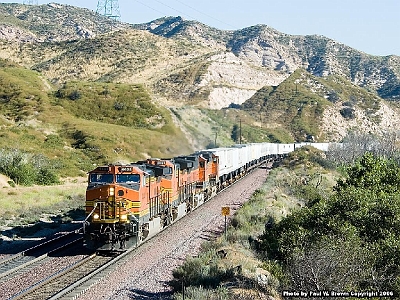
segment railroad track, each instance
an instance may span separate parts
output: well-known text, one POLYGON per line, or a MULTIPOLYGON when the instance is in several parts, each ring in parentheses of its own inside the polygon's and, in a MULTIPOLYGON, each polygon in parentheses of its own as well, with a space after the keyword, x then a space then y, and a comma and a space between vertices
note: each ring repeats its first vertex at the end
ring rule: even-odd
POLYGON ((105 262, 97 268, 92 270, 92 271, 69 285, 60 290, 52 296, 49 300, 69 300, 76 299, 80 295, 84 293, 108 274, 117 266, 117 262, 121 262, 124 258, 129 256, 130 253, 137 248, 133 248, 113 258, 112 258, 105 262))
MULTIPOLYGON (((18 293, 7 299, 49 299, 53 300, 58 299, 75 299, 80 295, 84 293, 109 273, 113 271, 118 262, 127 257, 127 259, 132 258, 130 254, 138 248, 132 248, 116 257, 109 257, 99 256, 94 254, 88 257, 82 259, 48 276, 26 288, 18 293)), ((46 263, 47 256, 46 254, 36 257, 31 261, 25 263, 26 266, 30 265, 35 266, 35 264, 46 263)), ((242 180, 242 177, 231 185, 223 189, 224 190, 242 180)), ((1 278, 0 283, 1 286, 1 278)))
POLYGON ((18 294, 26 285, 30 285, 38 281, 42 275, 38 274, 47 265, 48 270, 52 268, 56 270, 58 266, 53 266, 59 261, 59 257, 73 253, 74 249, 83 249, 81 248, 83 237, 76 230, 65 234, 61 235, 54 239, 48 240, 41 244, 21 252, 6 259, 0 260, 0 299, 12 299, 14 295, 18 294))
POLYGON ((22 269, 43 259, 52 253, 57 253, 55 252, 60 251, 70 244, 76 243, 83 238, 79 235, 78 235, 77 231, 72 231, 58 237, 50 240, 21 252, 14 255, 6 259, 0 260, 0 282, 4 281, 2 278, 6 277, 16 271, 22 269))
MULTIPOLYGON (((133 260, 136 255, 135 251, 142 246, 157 236, 157 234, 148 239, 137 247, 131 248, 92 272, 54 295, 48 300, 72 300, 76 299, 83 294, 108 274, 115 270, 116 266, 123 264, 125 260, 133 260)), ((242 180, 246 176, 240 178, 234 182, 230 185, 220 190, 219 193, 231 187, 242 180)), ((193 232, 191 236, 195 236, 197 233, 193 232)), ((256 169, 258 168, 254 168, 251 172, 256 169)), ((195 209, 202 209, 200 207, 195 209)), ((270 164, 266 164, 267 167, 270 164)), ((176 221, 180 223, 180 220, 176 221)), ((192 237, 188 237, 189 240, 192 237)), ((177 248, 180 246, 178 244, 177 248)))
POLYGON ((27 299, 35 300, 40 299, 59 299, 52 297, 65 289, 66 289, 78 281, 83 280, 87 276, 94 273, 96 270, 100 269, 106 265, 111 261, 115 260, 117 258, 95 255, 97 254, 93 254, 65 268, 58 272, 51 275, 37 283, 22 291, 18 294, 11 297, 10 299, 16 300, 27 299))

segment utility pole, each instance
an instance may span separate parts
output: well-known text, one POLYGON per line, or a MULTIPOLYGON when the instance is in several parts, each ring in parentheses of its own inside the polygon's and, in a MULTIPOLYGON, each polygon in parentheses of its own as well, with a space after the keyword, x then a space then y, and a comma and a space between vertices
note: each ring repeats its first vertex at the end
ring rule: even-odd
POLYGON ((217 148, 217 137, 220 130, 220 127, 213 127, 212 130, 216 132, 213 133, 215 133, 214 140, 214 147, 217 148))
POLYGON ((114 20, 115 21, 119 21, 121 16, 120 13, 119 7, 118 0, 99 0, 97 6, 96 13, 107 17, 114 20))
POLYGON ((239 144, 242 144, 242 121, 240 117, 239 122, 240 126, 239 127, 239 144))

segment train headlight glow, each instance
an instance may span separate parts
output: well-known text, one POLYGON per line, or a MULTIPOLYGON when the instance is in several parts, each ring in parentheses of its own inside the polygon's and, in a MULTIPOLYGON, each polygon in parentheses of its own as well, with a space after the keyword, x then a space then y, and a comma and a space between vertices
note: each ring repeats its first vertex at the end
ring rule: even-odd
POLYGON ((109 190, 109 194, 110 196, 114 196, 115 192, 114 186, 113 188, 112 186, 109 190))
POLYGON ((98 214, 94 214, 93 217, 94 220, 98 220, 99 219, 99 215, 98 214))
POLYGON ((120 217, 121 221, 126 221, 127 219, 127 215, 121 215, 120 217))

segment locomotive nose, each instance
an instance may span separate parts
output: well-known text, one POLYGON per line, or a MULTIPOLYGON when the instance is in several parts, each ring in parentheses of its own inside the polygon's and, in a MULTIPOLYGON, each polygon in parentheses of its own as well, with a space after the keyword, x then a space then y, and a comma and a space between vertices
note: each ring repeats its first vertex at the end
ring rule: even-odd
POLYGON ((86 192, 86 199, 90 201, 91 200, 97 199, 102 200, 108 199, 110 197, 114 197, 115 195, 115 186, 113 185, 109 185, 105 186, 97 187, 90 189, 89 188, 86 192))

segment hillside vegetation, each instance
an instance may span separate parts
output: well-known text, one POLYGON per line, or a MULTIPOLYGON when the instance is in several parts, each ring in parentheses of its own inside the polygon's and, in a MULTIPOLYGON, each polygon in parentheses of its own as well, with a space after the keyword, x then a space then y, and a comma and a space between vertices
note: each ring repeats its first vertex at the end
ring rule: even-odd
MULTIPOLYGON (((107 95, 106 84, 127 84, 148 94, 150 100, 149 113, 144 113, 145 106, 140 108, 140 118, 124 125, 142 126, 147 122, 153 126, 153 132, 166 123, 165 109, 193 112, 194 120, 205 120, 200 122, 172 117, 177 126, 187 137, 186 147, 195 150, 209 146, 217 134, 221 137, 220 144, 230 144, 238 140, 235 126, 242 120, 242 141, 339 141, 354 128, 380 134, 392 124, 393 129, 400 123, 400 115, 393 104, 397 103, 400 72, 399 56, 375 57, 321 36, 295 36, 282 33, 265 25, 258 25, 234 31, 219 30, 195 21, 187 21, 180 17, 166 17, 143 24, 128 24, 115 22, 86 9, 52 3, 36 6, 13 4, 0 4, 1 23, 0 57, 19 66, 38 72, 38 82, 45 82, 41 92, 49 93, 57 91, 47 103, 65 109, 76 118, 121 125, 122 118, 111 116, 128 114, 126 101, 114 94, 107 95), (82 106, 92 88, 98 93, 103 107, 109 109, 110 118, 89 101, 87 106, 82 106), (229 128, 221 122, 222 118, 209 122, 210 109, 223 110, 222 116, 230 122, 229 128), (69 90, 79 83, 80 99, 70 100, 79 94, 71 95, 69 90), (246 111, 238 110, 243 103, 246 111), (105 84, 101 88, 93 82, 105 84), (232 113, 225 113, 227 107, 232 113)), ((36 113, 35 108, 47 105, 38 103, 45 95, 39 95, 27 105, 25 96, 21 94, 24 110, 8 117, 18 118, 22 114, 36 113)), ((106 157, 115 158, 113 154, 107 153, 106 157)), ((88 132, 92 139, 98 137, 88 132)))
POLYGON ((302 298, 339 299, 344 296, 351 299, 381 299, 385 297, 398 297, 400 290, 400 269, 398 263, 400 256, 398 237, 400 209, 399 184, 400 180, 399 147, 389 150, 387 141, 373 138, 375 147, 370 152, 358 146, 371 141, 371 137, 353 136, 349 144, 350 149, 338 149, 326 156, 312 148, 305 147, 291 153, 278 168, 271 170, 266 183, 232 218, 226 237, 222 236, 215 241, 204 244, 202 252, 196 258, 188 258, 184 264, 176 269, 171 284, 176 290, 175 299, 239 299, 243 300, 258 299, 284 299, 291 297, 284 292, 307 292, 302 298), (349 158, 353 159, 351 163, 344 162, 349 158))
MULTIPOLYGON (((380 124, 384 117, 379 111, 384 102, 378 96, 354 85, 342 77, 338 76, 332 76, 325 78, 319 78, 312 75, 304 70, 299 69, 278 86, 266 86, 258 91, 255 95, 245 102, 241 107, 245 110, 254 115, 259 114, 260 118, 264 117, 266 120, 266 127, 271 128, 280 128, 293 136, 294 140, 300 141, 305 140, 332 140, 333 136, 333 132, 324 130, 323 124, 325 120, 324 117, 329 108, 336 107, 336 111, 341 117, 341 122, 345 124, 353 120, 361 121, 357 116, 356 110, 363 112, 364 123, 367 120, 374 124, 380 124)), ((383 134, 388 128, 380 128, 377 133, 383 134)), ((346 125, 351 129, 352 125, 346 125)))
MULTIPOLYGON (((334 77, 326 79, 316 77, 303 70, 296 71, 278 86, 267 86, 263 88, 241 106, 235 104, 223 110, 212 110, 185 105, 173 106, 167 109, 154 102, 146 85, 136 84, 79 81, 71 81, 59 86, 49 83, 42 74, 19 66, 7 60, 2 60, 0 95, 2 104, 0 111, 3 117, 0 121, 3 128, 0 146, 5 149, 19 149, 27 153, 44 155, 59 172, 63 176, 74 176, 85 173, 95 164, 103 164, 117 161, 128 162, 151 156, 156 157, 171 157, 175 155, 188 154, 201 148, 230 145, 234 143, 267 142, 324 141, 333 136, 331 131, 324 130, 325 116, 330 107, 336 107, 343 124, 368 120, 374 124, 379 124, 386 116, 379 112, 383 102, 377 96, 351 84, 341 77, 334 77), (357 117, 357 111, 364 111, 361 116, 357 117)), ((376 133, 387 132, 387 127, 377 126, 376 133)))
POLYGON ((86 173, 95 164, 106 164, 117 161, 124 161, 128 162, 150 156, 157 157, 167 157, 180 154, 189 153, 191 149, 182 133, 173 123, 170 115, 165 109, 154 106, 146 90, 140 85, 133 85, 106 83, 71 82, 58 89, 49 89, 50 85, 37 73, 20 67, 13 66, 3 62, 4 67, 0 70, 1 74, 0 94, 2 121, 0 148, 11 153, 15 149, 25 153, 41 154, 56 165, 61 176, 75 176, 86 173))

